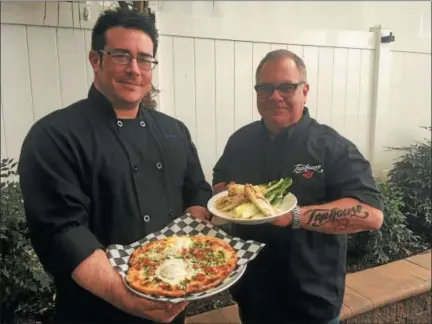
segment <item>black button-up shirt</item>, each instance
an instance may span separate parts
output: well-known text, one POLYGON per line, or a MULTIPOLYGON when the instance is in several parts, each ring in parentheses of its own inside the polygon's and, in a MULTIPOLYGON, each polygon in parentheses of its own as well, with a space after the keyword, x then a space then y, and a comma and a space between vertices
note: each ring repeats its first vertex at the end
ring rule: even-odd
MULTIPOLYGON (((306 107, 302 119, 272 139, 261 120, 241 128, 230 137, 223 154, 214 169, 213 184, 232 181, 239 183, 259 184, 285 177, 292 177, 293 184, 290 190, 297 198, 300 206, 321 204, 348 197, 355 198, 378 209, 383 208, 380 194, 372 178, 370 165, 357 150, 356 146, 329 127, 320 124, 310 116, 306 107)), ((308 323, 324 323, 339 315, 344 293, 345 266, 347 243, 347 235, 333 235, 300 229, 282 228, 269 224, 251 226, 241 225, 233 225, 234 234, 246 239, 254 239, 268 244, 251 264, 239 284, 235 285, 232 291, 240 306, 247 312, 255 314, 268 321, 304 321, 308 323)))
POLYGON ((196 150, 186 126, 179 121, 156 111, 141 108, 136 119, 122 120, 116 118, 113 108, 107 99, 92 86, 88 98, 63 109, 53 112, 35 123, 24 140, 19 163, 20 182, 33 246, 42 263, 48 271, 54 275, 57 291, 57 302, 58 318, 74 319, 79 322, 114 322, 129 323, 135 320, 78 286, 71 278, 71 272, 96 249, 105 247, 111 244, 128 244, 162 228, 175 218, 181 216, 185 209, 194 205, 205 206, 212 193, 210 185, 205 181, 196 150))

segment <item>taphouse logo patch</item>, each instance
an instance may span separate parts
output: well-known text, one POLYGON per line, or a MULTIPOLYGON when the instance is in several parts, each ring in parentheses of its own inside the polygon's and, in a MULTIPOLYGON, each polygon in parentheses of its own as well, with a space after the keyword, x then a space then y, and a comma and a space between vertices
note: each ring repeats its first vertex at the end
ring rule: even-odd
POLYGON ((322 173, 324 171, 321 166, 322 165, 318 165, 312 166, 308 164, 304 165, 305 164, 298 164, 294 166, 293 171, 294 173, 298 174, 302 174, 303 177, 307 179, 311 178, 313 176, 314 172, 322 173))

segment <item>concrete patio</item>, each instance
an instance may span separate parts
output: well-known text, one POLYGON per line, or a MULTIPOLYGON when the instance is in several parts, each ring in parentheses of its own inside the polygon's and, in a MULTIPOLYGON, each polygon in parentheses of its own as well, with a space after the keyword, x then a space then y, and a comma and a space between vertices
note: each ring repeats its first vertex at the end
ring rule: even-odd
MULTIPOLYGON (((427 252, 381 266, 354 273, 348 274, 346 280, 346 290, 342 310, 340 315, 342 320, 348 323, 422 323, 426 323, 424 319, 430 319, 431 314, 430 299, 431 281, 431 250, 427 252), (407 300, 411 301, 416 310, 411 309, 402 303, 407 300), (412 322, 411 317, 418 318, 412 322), (421 299, 414 299, 421 296, 421 299)), ((242 324, 238 315, 237 304, 189 317, 185 323, 189 324, 242 324)))

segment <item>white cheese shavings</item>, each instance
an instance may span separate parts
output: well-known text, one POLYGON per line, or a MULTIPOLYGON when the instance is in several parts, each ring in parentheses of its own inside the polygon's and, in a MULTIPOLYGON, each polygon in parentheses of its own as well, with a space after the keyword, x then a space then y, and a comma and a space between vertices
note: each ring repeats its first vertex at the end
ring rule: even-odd
POLYGON ((193 244, 192 240, 186 237, 180 237, 176 238, 172 245, 167 248, 166 249, 164 253, 169 256, 171 256, 180 255, 182 250, 185 249, 189 249, 192 245, 193 244))

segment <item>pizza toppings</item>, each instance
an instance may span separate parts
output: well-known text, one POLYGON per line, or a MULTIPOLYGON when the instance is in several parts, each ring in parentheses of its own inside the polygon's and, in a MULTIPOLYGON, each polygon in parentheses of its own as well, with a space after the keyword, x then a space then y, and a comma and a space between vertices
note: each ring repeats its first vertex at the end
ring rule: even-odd
POLYGON ((138 248, 131 254, 126 280, 136 290, 149 294, 169 296, 183 296, 189 293, 201 291, 216 286, 226 278, 233 270, 237 264, 237 255, 235 250, 227 243, 217 238, 200 235, 194 236, 173 236, 158 241, 154 241, 138 248))

